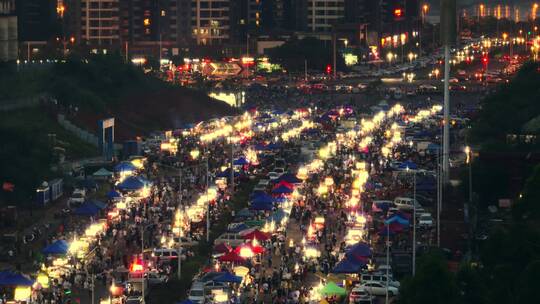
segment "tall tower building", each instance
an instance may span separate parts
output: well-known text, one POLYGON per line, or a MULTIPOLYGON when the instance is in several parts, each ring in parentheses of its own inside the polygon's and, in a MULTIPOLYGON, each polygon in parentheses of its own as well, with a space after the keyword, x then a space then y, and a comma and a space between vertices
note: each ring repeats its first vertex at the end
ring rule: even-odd
POLYGON ((230 14, 231 0, 192 0, 192 9, 191 22, 193 39, 194 39, 197 45, 221 45, 229 41, 231 25, 230 14))
POLYGON ((345 0, 307 0, 307 30, 316 33, 326 33, 331 32, 332 26, 343 21, 345 17, 345 0))
POLYGON ((15 0, 0 0, 0 62, 5 61, 16 60, 18 53, 18 44, 17 21, 17 17, 15 14, 15 0))
POLYGON ((119 0, 81 0, 81 38, 82 42, 93 48, 105 48, 103 49, 119 46, 120 39, 119 32, 119 0))

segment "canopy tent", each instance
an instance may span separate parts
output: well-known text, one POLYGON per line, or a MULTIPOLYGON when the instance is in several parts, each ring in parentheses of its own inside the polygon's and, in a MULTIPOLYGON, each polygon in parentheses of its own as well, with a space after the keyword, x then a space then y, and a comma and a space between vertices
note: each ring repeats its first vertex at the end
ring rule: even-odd
POLYGON ((22 274, 10 271, 4 271, 0 272, 0 286, 32 286, 34 282, 34 281, 22 274))
MULTIPOLYGON (((223 171, 217 174, 216 173, 216 177, 223 178, 229 178, 231 174, 230 168, 228 168, 223 171)), ((234 173, 234 177, 238 177, 240 174, 239 172, 235 171, 234 173)))
POLYGON ((239 158, 234 160, 233 163, 235 165, 246 165, 250 163, 245 157, 241 157, 239 158))
POLYGON ((251 204, 251 209, 260 211, 264 210, 268 211, 272 210, 273 206, 274 205, 270 202, 259 202, 253 201, 251 204))
POLYGON ((85 179, 78 182, 79 186, 84 188, 88 190, 94 190, 98 188, 98 185, 96 181, 92 179, 88 178, 85 179))
POLYGON ((115 166, 113 171, 118 173, 121 172, 130 172, 135 171, 138 169, 130 162, 121 162, 121 163, 115 166))
POLYGON ((294 185, 293 184, 288 182, 284 180, 282 180, 278 182, 274 187, 274 189, 278 188, 282 186, 284 186, 291 189, 294 189, 294 185))
POLYGON ((255 239, 264 241, 269 239, 269 235, 257 229, 255 230, 242 236, 245 239, 251 239, 251 240, 255 239))
POLYGON ((271 203, 275 200, 271 196, 265 193, 256 193, 252 198, 252 203, 271 203))
POLYGON ((104 168, 100 168, 100 169, 93 173, 92 176, 98 178, 107 178, 112 176, 113 174, 114 173, 104 168))
POLYGON ((272 190, 272 194, 289 194, 293 192, 294 191, 290 188, 283 185, 282 185, 272 190))
POLYGON ((224 243, 220 243, 213 247, 213 252, 218 253, 227 253, 232 251, 232 248, 228 245, 224 243))
POLYGON ((100 209, 95 205, 94 204, 89 202, 85 202, 85 203, 76 209, 74 213, 77 215, 86 216, 94 216, 98 213, 100 209))
POLYGON ((352 246, 347 249, 346 254, 351 256, 358 257, 368 257, 372 255, 372 251, 367 243, 360 242, 352 246))
POLYGON ((333 282, 329 282, 320 290, 320 294, 322 295, 329 296, 335 296, 335 295, 339 296, 343 296, 347 295, 347 293, 346 289, 343 288, 338 286, 337 284, 333 282))
POLYGON ((45 247, 42 251, 43 254, 46 255, 62 254, 62 255, 67 253, 69 248, 69 244, 64 240, 58 240, 45 247))
POLYGON ((413 170, 417 170, 418 168, 417 164, 409 160, 406 161, 402 163, 398 166, 398 169, 403 170, 408 170, 406 169, 413 170))
POLYGON ((141 189, 145 187, 145 182, 140 178, 138 177, 133 176, 126 178, 124 181, 117 185, 117 188, 122 191, 136 191, 141 189))
POLYGON ((361 270, 365 265, 358 261, 352 259, 346 258, 337 263, 336 265, 332 271, 330 272, 334 273, 349 274, 359 273, 361 270))
POLYGON ((223 262, 240 263, 244 263, 245 261, 245 259, 240 256, 236 253, 232 251, 228 253, 220 257, 219 256, 219 261, 223 262))
POLYGON ((115 190, 110 190, 112 191, 109 191, 106 195, 108 199, 113 199, 122 197, 122 196, 119 192, 115 190))
POLYGON ((434 143, 430 143, 429 145, 428 143, 427 150, 428 150, 432 152, 436 151, 441 150, 441 149, 440 145, 434 143))
POLYGON ((281 148, 281 145, 277 143, 271 143, 267 145, 266 148, 270 150, 277 150, 281 148))
POLYGON ((259 245, 253 245, 253 243, 249 242, 235 248, 234 251, 235 252, 238 254, 240 254, 242 249, 245 248, 247 248, 253 252, 253 254, 261 254, 265 252, 265 248, 259 245))
POLYGON ((264 225, 265 223, 265 221, 263 220, 249 220, 244 222, 247 226, 252 227, 259 227, 264 225))
POLYGON ((101 201, 97 200, 90 200, 92 201, 88 201, 88 202, 93 204, 98 208, 101 210, 101 209, 105 209, 107 206, 107 204, 101 201))
POLYGON ((249 228, 245 223, 239 223, 235 225, 230 224, 233 226, 229 228, 228 231, 232 233, 237 233, 243 230, 245 230, 249 228))
POLYGON ((282 221, 283 218, 287 215, 283 209, 279 209, 271 215, 266 219, 266 222, 272 222, 270 221, 278 222, 278 223, 282 221))
POLYGON ((403 231, 403 226, 398 223, 391 223, 388 225, 383 225, 379 231, 379 235, 382 236, 384 236, 388 234, 390 235, 394 235, 403 231))
POLYGON ((253 216, 253 212, 247 208, 245 208, 241 210, 235 215, 238 217, 249 217, 253 216))
POLYGON ((262 144, 258 143, 260 144, 255 145, 254 149, 258 151, 261 151, 266 150, 266 145, 262 144))
POLYGON ((241 283, 243 279, 242 278, 242 277, 234 275, 228 272, 226 273, 221 275, 217 277, 212 281, 217 282, 236 283, 241 283))
POLYGON ((391 217, 385 220, 385 224, 388 225, 394 223, 396 223, 403 226, 409 226, 409 220, 402 216, 398 214, 396 214, 391 217))
POLYGON ((302 181, 302 180, 298 178, 294 175, 289 173, 286 173, 282 175, 277 179, 278 182, 283 181, 285 181, 289 183, 294 184, 301 183, 302 181))

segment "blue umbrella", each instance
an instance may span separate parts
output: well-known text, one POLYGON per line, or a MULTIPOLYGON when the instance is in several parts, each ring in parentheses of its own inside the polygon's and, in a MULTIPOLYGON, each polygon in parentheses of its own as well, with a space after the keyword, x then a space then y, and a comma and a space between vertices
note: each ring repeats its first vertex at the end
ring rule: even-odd
POLYGON ((69 248, 69 244, 64 240, 57 240, 43 249, 42 252, 44 255, 57 254, 65 254, 67 253, 69 248))
POLYGON ((99 212, 99 208, 95 205, 91 203, 87 202, 85 203, 76 209, 74 213, 77 215, 86 216, 94 216, 99 212))
POLYGON ((418 166, 413 162, 408 160, 402 163, 398 166, 398 169, 405 170, 407 169, 414 170, 418 169, 418 166))
POLYGON ((121 195, 118 191, 112 190, 110 191, 106 194, 107 198, 112 199, 116 198, 120 198, 121 196, 121 195))
MULTIPOLYGON (((222 178, 224 177, 229 178, 230 176, 230 168, 225 169, 224 171, 217 174, 216 177, 220 177, 222 178)), ((240 175, 239 172, 235 171, 234 174, 235 178, 236 177, 240 175)))
POLYGON ((293 192, 293 190, 283 185, 281 185, 281 186, 273 190, 272 191, 273 194, 289 194, 293 192))
POLYGON ((241 166, 249 164, 249 162, 245 157, 241 157, 233 161, 233 164, 236 165, 243 165, 241 166))
POLYGON ((114 167, 114 171, 117 172, 125 172, 136 171, 137 168, 130 162, 122 162, 114 167))
POLYGON ((272 210, 273 205, 272 204, 271 202, 254 202, 256 201, 252 202, 251 207, 254 210, 272 210))
POLYGON ((355 273, 359 273, 361 270, 366 264, 360 261, 347 258, 345 258, 338 263, 331 272, 334 273, 351 274, 355 273))
POLYGON ((145 185, 145 182, 139 178, 134 176, 133 176, 126 178, 123 182, 118 185, 117 188, 123 191, 134 191, 142 189, 145 185))
POLYGON ((212 281, 217 282, 237 283, 241 283, 242 281, 242 277, 237 276, 228 272, 226 273, 221 275, 217 277, 212 281))
POLYGON ((180 302, 175 303, 177 304, 195 304, 194 302, 188 299, 180 302))
POLYGON ((2 271, 4 272, 0 272, 0 286, 32 286, 34 282, 34 281, 21 274, 10 271, 2 271))
POLYGON ((258 151, 261 151, 266 150, 266 146, 263 144, 259 144, 255 145, 254 149, 258 151))

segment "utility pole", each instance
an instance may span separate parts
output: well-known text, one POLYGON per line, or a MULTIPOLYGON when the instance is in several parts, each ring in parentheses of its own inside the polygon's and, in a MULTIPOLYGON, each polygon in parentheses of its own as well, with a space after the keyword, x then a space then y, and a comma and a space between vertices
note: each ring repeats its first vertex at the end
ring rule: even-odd
POLYGON ((206 241, 209 242, 210 236, 210 203, 208 200, 208 192, 209 176, 208 159, 208 155, 205 155, 205 194, 208 206, 207 207, 207 228, 206 241))
POLYGON ((304 79, 307 84, 308 78, 307 63, 307 59, 305 59, 304 64, 304 79))
MULTIPOLYGON (((182 248, 182 234, 180 231, 179 235, 178 254, 177 252, 178 257, 177 266, 177 277, 179 281, 181 278, 181 266, 182 260, 181 262, 182 248)), ((182 191, 182 181, 183 173, 182 168, 179 168, 179 192, 177 210, 180 210, 182 203, 183 196, 182 191)), ((180 226, 179 229, 181 229, 180 226)))
POLYGON ((413 171, 413 233, 412 264, 412 275, 414 278, 416 271, 416 246, 417 248, 416 241, 416 203, 417 205, 416 196, 416 171, 413 171))
POLYGON ((450 45, 454 44, 456 39, 456 31, 457 27, 456 20, 456 0, 441 0, 441 21, 440 25, 441 29, 441 41, 444 46, 444 60, 445 64, 444 69, 444 117, 443 144, 443 180, 444 184, 447 184, 449 179, 449 147, 450 143, 449 132, 449 114, 450 100, 449 87, 450 65, 449 66, 450 58, 450 45))
POLYGON ((231 183, 230 187, 231 195, 233 195, 234 191, 234 163, 234 145, 231 137, 229 138, 230 142, 230 175, 231 183))
POLYGON ((337 35, 334 31, 333 36, 333 72, 333 76, 335 80, 337 77, 337 61, 336 57, 337 57, 336 43, 337 37, 336 37, 337 35))

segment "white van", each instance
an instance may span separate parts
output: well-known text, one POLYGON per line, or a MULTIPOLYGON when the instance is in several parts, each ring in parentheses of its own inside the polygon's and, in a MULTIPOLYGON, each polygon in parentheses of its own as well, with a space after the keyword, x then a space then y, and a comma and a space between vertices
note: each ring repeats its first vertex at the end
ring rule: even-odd
MULTIPOLYGON (((386 285, 386 283, 387 277, 385 273, 381 273, 375 272, 377 273, 362 273, 360 277, 360 281, 362 284, 369 283, 380 283, 384 285, 386 285)), ((400 283, 399 281, 395 281, 391 275, 390 274, 390 278, 388 282, 388 285, 393 287, 398 288, 400 287, 400 283)))
POLYGON ((178 257, 178 251, 177 249, 165 248, 157 248, 152 251, 152 256, 160 260, 168 260, 177 259, 178 257))
POLYGON ((246 241, 237 233, 225 233, 221 235, 214 241, 214 245, 217 245, 223 243, 227 244, 231 246, 238 246, 244 243, 246 241))
POLYGON ((416 206, 416 210, 423 209, 417 201, 411 198, 403 197, 397 197, 394 199, 394 203, 397 208, 401 210, 413 210, 416 206), (414 206, 413 204, 414 201, 414 206))
POLYGON ((196 281, 195 281, 192 286, 189 292, 188 299, 193 302, 199 304, 199 303, 203 303, 205 299, 204 285, 202 282, 196 281))

